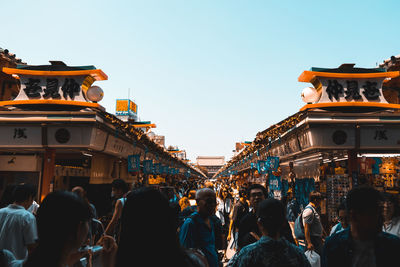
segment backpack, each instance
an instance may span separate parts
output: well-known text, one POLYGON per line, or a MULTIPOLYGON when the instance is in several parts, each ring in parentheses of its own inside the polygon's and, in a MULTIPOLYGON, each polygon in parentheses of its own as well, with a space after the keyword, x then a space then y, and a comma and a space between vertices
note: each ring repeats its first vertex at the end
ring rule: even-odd
POLYGON ((303 221, 303 217, 302 215, 305 209, 307 209, 307 208, 312 210, 314 216, 314 209, 310 206, 306 206, 304 210, 299 214, 295 221, 294 228, 294 234, 297 240, 304 240, 305 238, 304 228, 303 221))

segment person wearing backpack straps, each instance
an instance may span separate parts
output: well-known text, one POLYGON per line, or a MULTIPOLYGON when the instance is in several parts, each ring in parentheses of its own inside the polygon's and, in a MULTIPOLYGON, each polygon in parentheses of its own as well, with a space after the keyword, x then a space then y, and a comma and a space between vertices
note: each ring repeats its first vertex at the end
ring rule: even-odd
POLYGON ((302 214, 302 220, 304 227, 305 244, 306 250, 313 250, 321 255, 323 244, 323 240, 324 230, 321 221, 320 216, 317 211, 321 204, 322 196, 319 192, 313 191, 309 195, 309 203, 303 211, 302 214))

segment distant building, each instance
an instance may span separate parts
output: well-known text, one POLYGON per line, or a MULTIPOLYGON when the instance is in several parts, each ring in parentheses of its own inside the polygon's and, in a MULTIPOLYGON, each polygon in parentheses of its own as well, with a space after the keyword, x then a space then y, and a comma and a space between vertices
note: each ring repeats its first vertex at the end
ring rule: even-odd
POLYGON ((225 165, 225 157, 223 156, 200 156, 196 158, 197 164, 200 168, 206 170, 208 178, 212 178, 217 172, 221 167, 225 165))

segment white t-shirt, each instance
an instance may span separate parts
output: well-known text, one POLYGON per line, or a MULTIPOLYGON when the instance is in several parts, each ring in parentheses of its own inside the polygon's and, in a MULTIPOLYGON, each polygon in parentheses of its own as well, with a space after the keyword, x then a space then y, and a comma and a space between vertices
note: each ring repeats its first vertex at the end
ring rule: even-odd
POLYGON ((38 238, 37 232, 36 221, 34 215, 21 206, 12 204, 7 207, 0 209, 0 249, 7 249, 13 253, 17 260, 23 260, 27 258, 28 254, 27 245, 34 244, 38 238))
POLYGON ((383 227, 383 231, 390 234, 397 235, 395 236, 400 237, 400 217, 396 217, 391 220, 391 223, 386 226, 384 225, 383 227))

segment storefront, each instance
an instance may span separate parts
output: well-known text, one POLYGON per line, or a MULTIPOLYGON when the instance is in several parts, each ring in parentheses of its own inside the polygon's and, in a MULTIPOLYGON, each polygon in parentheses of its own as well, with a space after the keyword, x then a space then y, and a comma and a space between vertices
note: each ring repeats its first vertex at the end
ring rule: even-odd
POLYGON ((77 185, 108 185, 117 177, 131 183, 143 176, 143 162, 148 161, 156 162, 168 167, 168 171, 163 178, 178 179, 191 170, 191 176, 201 176, 196 170, 171 155, 148 138, 143 131, 109 113, 98 103, 103 97, 103 91, 92 83, 108 79, 106 74, 92 66, 70 67, 60 62, 52 62, 52 65, 36 66, 22 65, 15 68, 3 68, 3 72, 19 79, 20 87, 18 96, 14 100, 0 101, 0 105, 3 109, 0 114, 0 185, 2 190, 8 184, 27 182, 37 185, 39 189, 38 200, 42 199, 50 192, 57 189, 64 189, 68 190, 77 185), (131 155, 138 155, 138 172, 129 172, 128 160, 131 155))
POLYGON ((307 204, 309 191, 317 190, 324 194, 326 199, 322 206, 321 212, 328 224, 336 219, 336 209, 349 190, 354 186, 369 184, 381 191, 398 194, 400 190, 399 179, 400 167, 399 163, 400 149, 400 105, 386 100, 382 88, 389 82, 399 78, 400 71, 387 71, 381 68, 368 69, 354 68, 354 64, 345 64, 335 69, 313 68, 309 71, 304 71, 299 78, 299 82, 309 82, 314 85, 303 90, 302 98, 307 104, 297 113, 259 133, 250 146, 228 163, 220 173, 221 177, 246 165, 256 164, 270 157, 278 157, 280 162, 279 170, 274 174, 268 171, 268 185, 274 196, 280 198, 290 191, 294 192, 298 200, 303 206, 307 204))

